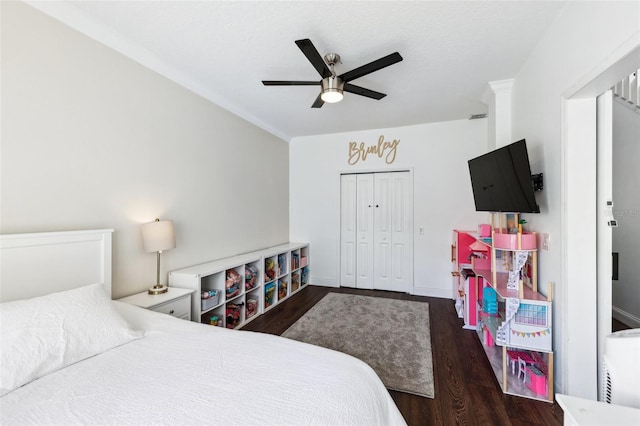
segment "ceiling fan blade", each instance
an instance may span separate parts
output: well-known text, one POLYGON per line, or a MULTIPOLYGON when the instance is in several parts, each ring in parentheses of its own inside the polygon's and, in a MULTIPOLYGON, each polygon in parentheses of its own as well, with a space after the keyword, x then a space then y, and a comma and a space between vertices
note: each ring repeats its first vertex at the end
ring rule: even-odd
POLYGON ((348 83, 345 83, 343 89, 344 91, 375 99, 379 100, 387 96, 385 94, 368 89, 348 83))
POLYGON ((314 108, 320 108, 324 105, 324 101, 321 99, 321 95, 320 93, 314 102, 311 107, 314 108))
POLYGON ((394 53, 347 72, 339 76, 344 82, 347 82, 356 79, 373 72, 394 64, 403 60, 401 56, 398 52, 394 52, 394 53))
POLYGON ((266 86, 304 86, 319 85, 322 83, 318 81, 264 81, 263 79, 262 83, 266 86))
POLYGON ((303 39, 295 41, 295 42, 307 58, 322 77, 322 78, 326 78, 332 75, 330 70, 322 57, 309 39, 303 39))

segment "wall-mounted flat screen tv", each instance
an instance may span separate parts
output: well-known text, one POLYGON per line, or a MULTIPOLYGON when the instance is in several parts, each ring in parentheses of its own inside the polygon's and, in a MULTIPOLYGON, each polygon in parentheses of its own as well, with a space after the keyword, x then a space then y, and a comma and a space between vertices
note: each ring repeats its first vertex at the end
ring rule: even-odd
POLYGON ((539 213, 540 210, 535 198, 526 142, 523 138, 522 140, 500 148, 468 161, 474 199, 477 211, 519 213, 539 213))

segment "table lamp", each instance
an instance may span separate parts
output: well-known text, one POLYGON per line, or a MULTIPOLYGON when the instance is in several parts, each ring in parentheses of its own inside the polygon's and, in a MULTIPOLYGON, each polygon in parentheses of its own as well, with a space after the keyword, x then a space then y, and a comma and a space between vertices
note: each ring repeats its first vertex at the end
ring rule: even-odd
POLYGON ((157 253, 157 276, 156 285, 149 289, 147 293, 155 295, 168 292, 168 287, 164 285, 160 284, 160 256, 162 251, 177 247, 176 246, 174 229, 172 221, 168 220, 160 221, 158 218, 153 222, 142 225, 142 233, 145 251, 157 253))

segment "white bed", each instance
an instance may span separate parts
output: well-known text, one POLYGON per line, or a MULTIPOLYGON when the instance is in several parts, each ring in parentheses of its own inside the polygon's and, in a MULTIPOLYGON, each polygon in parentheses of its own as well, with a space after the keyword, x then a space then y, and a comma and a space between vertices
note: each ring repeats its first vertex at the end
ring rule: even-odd
MULTIPOLYGON (((1 425, 24 424, 123 424, 324 425, 360 424, 365 425, 406 424, 388 392, 373 370, 362 362, 345 354, 271 335, 244 331, 232 331, 190 322, 117 302, 108 300, 109 307, 135 332, 142 330, 145 336, 133 335, 127 342, 66 366, 7 392, 0 400, 0 421, 1 425)), ((0 237, 1 293, 3 302, 18 299, 22 292, 29 297, 81 287, 66 294, 72 295, 91 287, 97 275, 106 288, 110 290, 110 274, 111 230, 75 232, 0 237), (78 261, 92 263, 80 280, 70 267, 79 253, 83 253, 78 261), (52 263, 68 263, 66 267, 55 267, 58 277, 50 277, 52 263), (87 252, 93 252, 91 261, 87 259, 87 252)), ((12 348, 5 345, 6 332, 3 327, 2 346, 3 370, 9 365, 4 359, 12 348)), ((30 301, 1 304, 6 307, 18 305, 18 310, 32 306, 30 301)), ((12 322, 5 320, 5 308, 2 318, 3 326, 12 322)), ((64 312, 76 310, 65 307, 64 312)))

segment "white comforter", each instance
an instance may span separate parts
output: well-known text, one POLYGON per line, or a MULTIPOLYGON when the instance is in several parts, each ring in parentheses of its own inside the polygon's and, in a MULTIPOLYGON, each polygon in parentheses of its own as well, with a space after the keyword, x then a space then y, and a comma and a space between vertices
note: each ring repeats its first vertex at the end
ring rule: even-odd
POLYGON ((146 336, 55 372, 13 391, 0 399, 0 421, 1 425, 28 424, 63 425, 78 424, 131 425, 154 424, 180 425, 203 424, 238 425, 394 425, 405 423, 388 392, 374 371, 366 364, 345 354, 271 335, 242 331, 233 331, 193 323, 120 303, 114 302, 129 321, 148 332, 146 336))

